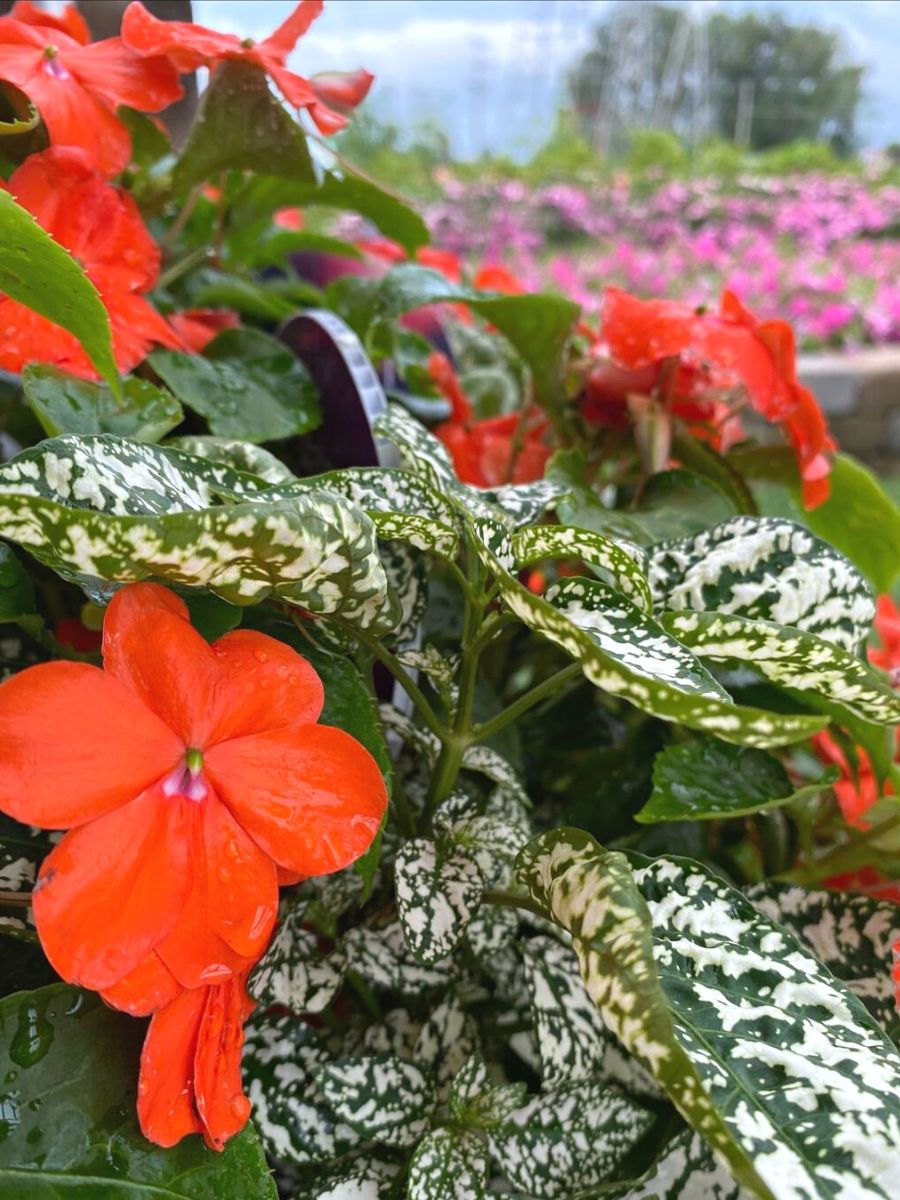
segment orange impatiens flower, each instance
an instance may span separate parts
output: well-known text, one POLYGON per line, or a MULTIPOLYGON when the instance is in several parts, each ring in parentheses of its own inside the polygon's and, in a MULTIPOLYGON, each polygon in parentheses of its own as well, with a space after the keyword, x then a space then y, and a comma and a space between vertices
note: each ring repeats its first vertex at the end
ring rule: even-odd
POLYGON ((61 31, 81 44, 87 44, 91 39, 90 29, 77 7, 76 3, 67 3, 59 14, 52 13, 29 0, 16 0, 9 15, 16 20, 25 24, 42 26, 61 31))
POLYGON ((160 585, 139 582, 120 589, 108 606, 103 629, 103 669, 82 663, 52 662, 26 669, 0 686, 0 810, 29 825, 69 830, 43 863, 34 894, 34 917, 48 959, 63 978, 101 992, 109 1002, 132 1013, 149 1012, 173 999, 180 987, 197 988, 242 972, 263 952, 276 916, 278 866, 295 875, 319 875, 342 869, 367 850, 387 806, 384 779, 372 756, 347 732, 317 723, 323 704, 323 687, 313 668, 289 646, 255 631, 234 631, 210 645, 192 628, 184 602, 160 585))
MULTIPOLYGON (((28 158, 2 186, 37 219, 38 223, 78 260, 99 292, 109 312, 115 358, 120 368, 127 371, 141 362, 155 342, 179 349, 182 341, 142 295, 155 285, 159 273, 160 251, 146 229, 132 197, 107 183, 94 169, 85 152, 74 148, 55 147, 28 158)), ((96 378, 96 372, 75 336, 0 292, 0 368, 17 373, 30 362, 46 362, 83 377, 96 378)))
POLYGON ((158 1145, 170 1147, 189 1134, 202 1133, 209 1147, 221 1151, 225 1142, 245 1125, 250 1113, 250 1103, 242 1089, 241 1060, 244 1021, 255 1006, 246 993, 245 976, 237 975, 219 984, 181 991, 152 1017, 144 1044, 138 1087, 138 1115, 143 1135, 158 1145))
POLYGON ((24 11, 24 21, 12 16, 0 18, 0 80, 14 85, 31 100, 44 122, 53 145, 81 148, 104 177, 119 174, 131 161, 131 140, 127 129, 114 113, 121 104, 145 112, 160 112, 183 94, 174 67, 165 57, 144 57, 129 49, 119 37, 82 45, 82 26, 70 16, 66 32, 59 21, 41 21, 41 13, 30 6, 24 11))
POLYGON ((619 289, 610 287, 604 294, 602 337, 613 364, 632 373, 655 369, 667 380, 666 399, 672 412, 689 418, 692 407, 697 417, 721 430, 728 419, 728 409, 715 397, 739 385, 761 416, 782 426, 792 446, 800 474, 805 505, 812 509, 828 498, 830 459, 834 446, 817 400, 797 379, 794 332, 784 320, 759 321, 731 291, 723 293, 719 313, 705 312, 673 300, 643 301, 619 289), (660 369, 666 361, 678 364, 675 372, 660 369), (679 414, 678 403, 686 408, 679 414))
POLYGON ((240 327, 240 320, 237 313, 227 309, 197 308, 170 314, 168 321, 186 348, 195 353, 202 353, 212 340, 222 331, 240 327))
POLYGON ((323 0, 302 0, 275 32, 260 42, 214 31, 193 23, 161 20, 153 16, 138 0, 134 0, 125 11, 122 23, 122 39, 137 54, 154 56, 165 55, 184 73, 202 66, 210 68, 223 61, 240 60, 257 67, 268 75, 291 106, 306 109, 320 132, 330 136, 346 126, 346 114, 365 99, 375 77, 363 70, 347 73, 330 72, 308 80, 286 68, 286 58, 324 8, 323 0))

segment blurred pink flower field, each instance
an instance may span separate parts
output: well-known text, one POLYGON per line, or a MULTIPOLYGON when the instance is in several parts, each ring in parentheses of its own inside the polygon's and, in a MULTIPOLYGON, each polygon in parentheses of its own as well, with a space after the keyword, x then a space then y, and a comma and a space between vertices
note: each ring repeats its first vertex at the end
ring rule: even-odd
POLYGON ((900 342, 900 186, 877 177, 804 173, 782 178, 742 176, 735 181, 701 179, 635 183, 625 175, 591 187, 555 184, 533 189, 514 179, 463 183, 449 175, 442 180, 443 197, 428 207, 426 215, 436 243, 474 262, 504 262, 530 287, 556 289, 580 303, 587 312, 597 311, 604 286, 617 285, 643 296, 675 296, 698 305, 713 302, 726 286, 763 317, 783 316, 793 323, 803 349, 900 342))

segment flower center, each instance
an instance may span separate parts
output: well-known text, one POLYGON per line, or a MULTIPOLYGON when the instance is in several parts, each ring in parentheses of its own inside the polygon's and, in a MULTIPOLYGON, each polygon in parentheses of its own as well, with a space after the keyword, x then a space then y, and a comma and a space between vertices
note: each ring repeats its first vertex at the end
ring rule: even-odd
POLYGON ((203 758, 201 750, 190 748, 183 759, 163 782, 163 793, 167 796, 179 795, 196 802, 202 801, 208 795, 208 789, 202 774, 203 758))
POLYGON ((253 38, 248 37, 241 40, 241 46, 248 49, 253 47, 255 43, 253 38))
POLYGON ((45 47, 43 52, 45 61, 43 65, 45 72, 60 80, 70 78, 69 73, 58 57, 58 48, 54 45, 50 44, 45 47))

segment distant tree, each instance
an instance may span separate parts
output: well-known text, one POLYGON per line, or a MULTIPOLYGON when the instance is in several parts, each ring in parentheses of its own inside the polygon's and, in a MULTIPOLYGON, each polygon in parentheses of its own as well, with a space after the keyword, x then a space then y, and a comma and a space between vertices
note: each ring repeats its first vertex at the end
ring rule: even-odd
POLYGON ((592 131, 594 141, 616 150, 627 131, 649 126, 671 130, 695 142, 713 135, 736 140, 752 149, 763 150, 797 140, 826 141, 839 153, 848 154, 854 147, 856 115, 862 92, 863 67, 849 62, 842 36, 810 24, 795 24, 776 12, 734 14, 720 11, 704 17, 682 8, 636 0, 612 9, 596 30, 595 40, 573 71, 569 81, 572 100, 585 129, 592 131))

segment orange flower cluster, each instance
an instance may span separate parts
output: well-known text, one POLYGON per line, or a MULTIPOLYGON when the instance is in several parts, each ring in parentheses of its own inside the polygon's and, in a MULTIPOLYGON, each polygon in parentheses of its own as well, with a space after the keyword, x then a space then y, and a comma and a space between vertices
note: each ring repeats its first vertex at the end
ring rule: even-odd
POLYGON ((250 1110, 239 1078, 243 1020, 253 1007, 244 986, 249 971, 265 950, 276 919, 278 884, 342 869, 368 850, 386 809, 386 787, 379 768, 367 750, 341 729, 318 724, 324 697, 321 681, 309 663, 284 643, 254 631, 233 631, 210 645, 192 628, 184 602, 159 584, 141 583, 123 586, 108 606, 103 629, 103 668, 60 660, 29 668, 0 685, 0 810, 32 826, 69 830, 42 864, 32 903, 38 933, 51 964, 64 979, 98 991, 109 1005, 135 1015, 152 1015, 141 1061, 137 1114, 146 1137, 165 1147, 196 1131, 218 1150, 246 1121, 250 1110))
POLYGON ((729 406, 720 397, 740 385, 756 410, 767 420, 781 424, 792 446, 800 471, 805 506, 812 509, 826 500, 829 493, 830 454, 835 448, 815 396, 797 380, 795 343, 791 327, 781 320, 759 321, 732 292, 724 292, 718 313, 699 311, 673 300, 644 301, 611 287, 605 292, 599 351, 611 359, 612 372, 600 364, 592 382, 589 378, 583 412, 589 420, 608 420, 610 414, 627 412, 627 395, 658 393, 673 414, 711 429, 723 450, 740 435, 729 406))

